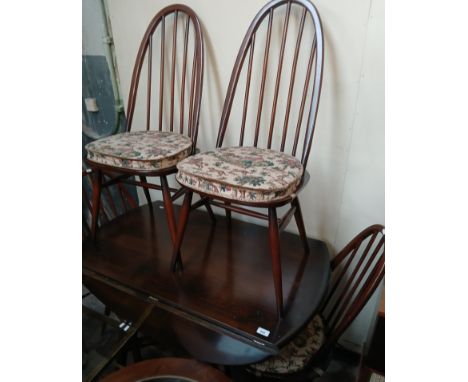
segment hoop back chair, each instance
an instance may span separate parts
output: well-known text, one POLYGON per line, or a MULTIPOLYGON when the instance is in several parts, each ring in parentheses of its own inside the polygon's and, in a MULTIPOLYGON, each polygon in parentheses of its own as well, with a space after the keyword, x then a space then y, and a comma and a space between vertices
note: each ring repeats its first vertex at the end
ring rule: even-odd
POLYGON ((176 229, 172 202, 182 195, 182 191, 169 187, 167 176, 177 171, 176 163, 195 152, 198 130, 203 77, 204 56, 202 31, 198 17, 192 9, 184 5, 169 5, 156 14, 149 24, 141 42, 137 55, 132 77, 128 102, 126 132, 94 141, 87 145, 87 163, 93 170, 93 206, 91 232, 94 240, 96 235, 101 189, 119 182, 123 182, 142 187, 149 206, 152 207, 149 189, 161 190, 171 238, 175 241, 176 229), (147 65, 146 78, 146 116, 143 131, 131 132, 134 122, 138 91, 144 65, 147 65), (160 185, 147 182, 147 176, 159 177, 160 185), (153 69, 157 69, 159 63, 159 80, 153 77, 153 69), (103 173, 112 174, 112 179, 104 182, 103 173), (154 93, 158 96, 157 104, 153 100, 154 93), (175 88, 178 81, 181 89, 175 88), (133 176, 138 176, 140 180, 136 181, 133 176), (157 130, 150 130, 155 125, 157 130), (172 25, 166 26, 171 21, 172 25))
POLYGON ((246 33, 235 62, 225 100, 215 150, 195 155, 177 164, 179 171, 176 178, 180 184, 187 188, 179 218, 178 235, 172 259, 173 270, 182 265, 180 254, 180 249, 194 191, 211 204, 225 209, 229 220, 232 211, 267 220, 269 224, 269 236, 277 312, 279 317, 283 316, 282 280, 279 235, 294 215, 305 252, 309 251, 305 227, 297 194, 307 182, 309 174, 305 171, 312 143, 321 89, 323 64, 323 37, 320 17, 314 5, 307 0, 273 0, 264 6, 255 17, 246 33), (222 147, 240 79, 245 70, 245 81, 242 104, 239 147, 222 147), (265 124, 265 97, 269 74, 273 77, 274 86, 270 122, 265 124), (282 30, 279 52, 276 58, 270 51, 274 19, 282 30), (257 103, 253 142, 247 143, 247 115, 256 112, 248 103, 257 103), (255 60, 261 68, 258 98, 250 92, 255 60), (301 52, 305 57, 307 65, 302 89, 298 90, 300 83, 296 80, 301 52), (288 33, 293 8, 295 15, 300 16, 297 34, 288 42, 288 33), (292 57, 291 70, 284 68, 286 45, 291 48, 292 57), (294 96, 299 97, 300 106, 297 112, 297 121, 291 121, 294 96), (274 129, 282 127, 279 148, 273 149, 274 129), (289 211, 278 221, 276 208, 291 203, 289 211), (288 72, 290 81, 285 94, 280 94, 282 78, 288 72), (310 28, 310 43, 302 44, 306 23, 310 28), (260 213, 241 206, 268 208, 268 214, 260 213), (284 119, 280 120, 278 105, 285 100, 284 119), (266 37, 264 47, 257 35, 264 30, 266 26, 266 37), (262 145, 260 132, 268 135, 267 142, 262 145), (299 141, 303 135, 302 153, 298 153, 299 141), (255 49, 262 57, 261 62, 255 59, 255 49), (277 64, 276 70, 268 67, 269 63, 277 64), (292 146, 290 154, 285 152, 288 145, 292 146), (308 118, 303 118, 308 105, 308 118), (291 123, 295 126, 295 130, 288 128, 291 123), (267 124, 267 129, 261 127, 267 124))
POLYGON ((281 349, 279 354, 259 363, 251 365, 246 370, 262 377, 285 377, 286 379, 305 380, 305 375, 328 361, 329 355, 333 347, 341 336, 365 306, 376 290, 384 277, 385 271, 385 238, 384 225, 373 225, 366 228, 345 246, 331 261, 333 275, 331 287, 318 313, 297 336, 281 349))

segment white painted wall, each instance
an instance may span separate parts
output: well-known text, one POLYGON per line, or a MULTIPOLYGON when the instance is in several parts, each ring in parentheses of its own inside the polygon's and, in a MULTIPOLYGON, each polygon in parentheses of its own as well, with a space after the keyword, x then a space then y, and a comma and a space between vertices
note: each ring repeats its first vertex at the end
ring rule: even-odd
MULTIPOLYGON (((364 0, 357 2, 337 0, 315 0, 315 4, 321 15, 325 37, 325 62, 323 86, 315 137, 307 168, 312 180, 300 196, 308 235, 326 241, 333 254, 363 228, 374 223, 384 223, 384 0, 364 0)), ((220 0, 214 1, 192 0, 180 0, 196 11, 202 23, 205 41, 205 74, 198 146, 202 150, 214 148, 224 99, 236 55, 249 24, 260 8, 265 4, 266 0, 220 0)), ((158 10, 174 1, 170 0, 131 2, 127 0, 108 0, 111 21, 123 95, 126 104, 134 62, 141 38, 150 20, 158 10)), ((375 306, 374 300, 342 339, 348 343, 359 344, 366 338, 375 306)), ((240 125, 241 116, 233 113, 230 120, 240 125)), ((293 223, 288 227, 292 231, 298 231, 293 223)), ((139 130, 136 123, 133 128, 139 130)))

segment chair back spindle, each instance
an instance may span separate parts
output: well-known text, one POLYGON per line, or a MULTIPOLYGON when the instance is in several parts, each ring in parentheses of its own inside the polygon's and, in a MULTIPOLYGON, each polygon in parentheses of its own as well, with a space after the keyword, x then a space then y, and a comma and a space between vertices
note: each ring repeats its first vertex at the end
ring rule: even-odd
POLYGON ((385 240, 384 227, 380 225, 374 225, 367 228, 359 234, 332 260, 331 264, 333 275, 332 285, 321 309, 322 316, 327 324, 326 331, 327 341, 323 348, 323 352, 336 342, 364 307, 383 279, 385 271, 385 240))

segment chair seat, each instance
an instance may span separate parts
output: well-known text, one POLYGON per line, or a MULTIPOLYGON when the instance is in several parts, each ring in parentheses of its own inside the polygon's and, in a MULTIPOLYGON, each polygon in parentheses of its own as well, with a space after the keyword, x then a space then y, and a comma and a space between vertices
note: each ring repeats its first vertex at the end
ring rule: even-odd
POLYGON ((178 171, 177 180, 183 185, 199 192, 232 200, 244 201, 269 202, 281 199, 295 192, 303 174, 303 166, 297 158, 281 152, 253 147, 225 147, 191 156, 177 164, 178 171))
POLYGON ((135 132, 128 132, 114 135, 94 141, 85 146, 88 153, 87 160, 101 164, 124 169, 150 171, 157 171, 175 166, 179 161, 189 156, 192 148, 192 142, 190 138, 184 135, 171 132, 149 131, 139 131, 135 132))
POLYGON ((264 361, 250 365, 248 370, 253 373, 258 374, 264 373, 279 374, 284 374, 297 372, 303 369, 325 342, 324 326, 323 321, 320 315, 316 315, 302 331, 285 346, 280 351, 277 355, 269 358, 264 361))

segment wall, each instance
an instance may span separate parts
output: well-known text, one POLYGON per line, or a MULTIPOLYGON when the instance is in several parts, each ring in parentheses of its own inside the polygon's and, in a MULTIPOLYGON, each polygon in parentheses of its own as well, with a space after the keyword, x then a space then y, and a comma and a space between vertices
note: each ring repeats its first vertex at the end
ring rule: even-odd
POLYGON ((114 130, 116 122, 114 104, 114 96, 111 81, 111 75, 105 53, 105 47, 103 40, 106 34, 104 29, 102 11, 98 0, 83 0, 82 5, 82 116, 83 129, 89 136, 83 134, 83 145, 98 137, 108 135, 114 130), (90 112, 86 109, 84 98, 95 98, 99 111, 95 112, 90 112))
MULTIPOLYGON (((82 7, 82 157, 86 156, 85 145, 98 138, 112 134, 119 128, 125 129, 125 119, 121 114, 118 120, 116 118, 115 99, 109 63, 106 57, 106 47, 104 43, 104 38, 107 34, 105 28, 101 5, 99 0, 82 0, 82 7), (88 111, 85 104, 85 98, 94 98, 99 111, 88 111), (119 120, 119 126, 115 123, 119 120)), ((118 196, 114 198, 117 211, 124 214, 125 210, 118 196)), ((83 178, 83 189, 91 196, 91 184, 83 178)), ((136 187, 125 185, 128 191, 136 200, 137 196, 136 187)), ((89 210, 87 206, 83 206, 83 216, 88 216, 89 210)), ((113 185, 110 189, 111 194, 115 196, 118 191, 113 185)), ((111 207, 104 202, 103 206, 106 210, 111 207)))
MULTIPOLYGON (((375 223, 384 223, 384 6, 383 0, 364 0, 357 2, 337 0, 315 0, 315 4, 321 15, 325 37, 325 66, 321 102, 318 115, 316 132, 307 170, 312 180, 300 196, 308 235, 326 241, 333 254, 365 226, 375 223)), ((205 41, 205 75, 198 145, 203 151, 214 147, 224 99, 233 65, 244 34, 257 11, 265 4, 266 0, 220 0, 216 1, 180 0, 196 11, 202 23, 205 41)), ((126 103, 134 61, 141 38, 149 21, 160 8, 173 2, 169 0, 131 2, 127 0, 108 0, 123 95, 126 103)), ((375 305, 373 300, 342 340, 355 347, 366 339, 375 305)), ((233 114, 234 122, 239 122, 241 116, 233 114)), ((293 222, 288 230, 297 231, 293 222)))
POLYGON ((104 35, 104 30, 100 6, 98 0, 82 0, 82 55, 104 56, 105 54, 104 46, 102 43, 102 39, 104 35))
MULTIPOLYGON (((385 148, 384 111, 384 0, 373 0, 370 5, 364 49, 362 53, 362 62, 358 92, 355 99, 355 113, 349 145, 347 165, 340 210, 340 217, 335 240, 335 248, 340 248, 359 230, 375 222, 385 225, 385 173, 384 152, 385 148)), ((380 295, 380 288, 342 339, 343 343, 351 345, 367 339, 374 325, 375 311, 380 295)))

